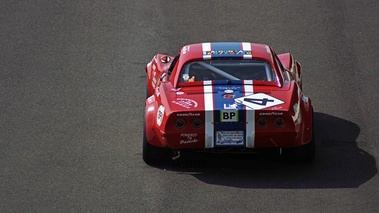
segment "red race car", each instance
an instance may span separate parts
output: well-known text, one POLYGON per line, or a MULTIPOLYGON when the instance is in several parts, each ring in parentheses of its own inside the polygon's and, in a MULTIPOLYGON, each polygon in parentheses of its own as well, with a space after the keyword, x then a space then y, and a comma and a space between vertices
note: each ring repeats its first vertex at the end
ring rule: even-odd
POLYGON ((313 109, 310 98, 302 93, 301 66, 290 53, 276 54, 268 45, 245 42, 216 42, 194 44, 183 46, 176 57, 157 53, 146 67, 147 79, 147 97, 146 101, 143 144, 143 160, 149 165, 162 163, 165 159, 178 158, 181 150, 190 149, 194 151, 219 152, 236 152, 247 153, 269 148, 275 149, 286 158, 299 161, 310 162, 315 158, 315 144, 313 128, 313 109))

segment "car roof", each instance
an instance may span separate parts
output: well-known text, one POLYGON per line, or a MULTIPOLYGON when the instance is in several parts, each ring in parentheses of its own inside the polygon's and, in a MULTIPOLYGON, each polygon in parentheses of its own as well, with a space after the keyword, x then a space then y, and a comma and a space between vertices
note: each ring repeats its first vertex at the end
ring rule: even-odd
POLYGON ((201 59, 224 58, 229 58, 262 59, 268 61, 272 64, 272 54, 271 49, 268 45, 256 43, 246 42, 207 42, 203 43, 199 43, 187 45, 183 47, 180 52, 180 60, 183 64, 190 60, 201 59))
POLYGON ((179 76, 180 71, 184 65, 188 62, 196 60, 205 60, 222 58, 223 59, 231 59, 235 58, 244 59, 255 59, 267 61, 273 67, 275 75, 279 78, 278 85, 281 86, 282 80, 280 77, 280 73, 277 72, 274 59, 273 58, 273 53, 271 49, 268 45, 256 43, 246 42, 207 42, 203 43, 190 44, 182 47, 179 53, 180 55, 179 59, 175 67, 175 75, 172 76, 174 82, 174 87, 177 87, 179 76))

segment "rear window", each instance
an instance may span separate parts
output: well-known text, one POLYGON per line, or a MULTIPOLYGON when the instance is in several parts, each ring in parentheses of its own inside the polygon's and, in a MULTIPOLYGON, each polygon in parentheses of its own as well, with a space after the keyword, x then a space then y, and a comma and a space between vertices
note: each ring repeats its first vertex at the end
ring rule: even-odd
POLYGON ((264 61, 247 59, 236 60, 226 59, 214 59, 212 60, 205 60, 193 61, 188 63, 184 65, 181 71, 179 79, 179 83, 200 81, 213 80, 253 80, 275 82, 276 80, 273 70, 270 64, 264 61))

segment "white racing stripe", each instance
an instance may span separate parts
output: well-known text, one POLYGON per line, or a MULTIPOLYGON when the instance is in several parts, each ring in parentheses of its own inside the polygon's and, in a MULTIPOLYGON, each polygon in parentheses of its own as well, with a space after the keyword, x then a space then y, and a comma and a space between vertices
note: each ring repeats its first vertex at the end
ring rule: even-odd
POLYGON ((202 43, 203 58, 204 59, 211 59, 211 55, 208 55, 204 54, 206 50, 207 51, 211 51, 211 43, 202 43))
POLYGON ((204 148, 213 148, 214 146, 214 116, 213 112, 214 108, 213 101, 213 89, 212 82, 210 81, 204 81, 204 87, 203 85, 204 91, 204 95, 205 115, 205 141, 204 148))
MULTIPOLYGON (((251 44, 246 42, 243 42, 242 45, 242 50, 247 51, 251 51, 251 44)), ((252 54, 249 55, 245 54, 243 56, 244 59, 252 59, 252 54)))
MULTIPOLYGON (((245 105, 246 115, 246 122, 247 120, 246 127, 246 147, 249 148, 254 148, 255 140, 255 110, 247 107, 245 105)), ((253 94, 254 90, 253 89, 252 80, 244 80, 244 86, 245 96, 253 94)))

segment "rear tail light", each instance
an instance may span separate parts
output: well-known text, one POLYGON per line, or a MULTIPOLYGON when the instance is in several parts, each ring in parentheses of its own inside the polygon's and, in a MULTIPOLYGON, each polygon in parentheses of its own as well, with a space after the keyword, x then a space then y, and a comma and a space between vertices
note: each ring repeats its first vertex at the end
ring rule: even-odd
POLYGON ((203 125, 203 121, 199 118, 194 118, 192 121, 192 126, 195 128, 201 128, 203 125))
POLYGON ((268 126, 268 122, 267 118, 263 117, 259 117, 257 121, 257 125, 261 128, 264 128, 268 126))
POLYGON ((186 125, 186 123, 185 119, 181 118, 177 118, 179 119, 176 119, 175 123, 175 127, 179 129, 183 129, 186 125))
POLYGON ((285 125, 285 121, 283 117, 278 117, 274 119, 273 123, 275 127, 280 128, 284 127, 285 125))

